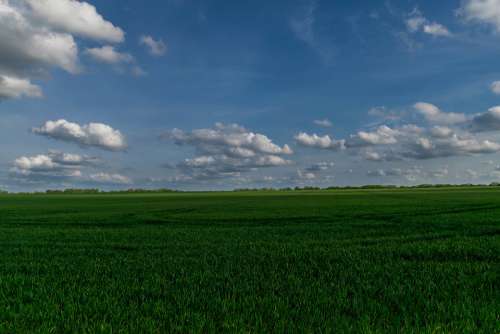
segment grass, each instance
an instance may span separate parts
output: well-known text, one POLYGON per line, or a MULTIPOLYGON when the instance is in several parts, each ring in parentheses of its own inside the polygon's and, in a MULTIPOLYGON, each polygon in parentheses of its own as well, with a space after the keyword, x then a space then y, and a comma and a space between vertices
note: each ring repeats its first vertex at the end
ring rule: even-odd
POLYGON ((500 190, 493 188, 458 188, 454 189, 370 190, 301 192, 156 194, 140 195, 0 195, 0 332, 103 333, 225 332, 416 333, 500 333, 500 190))

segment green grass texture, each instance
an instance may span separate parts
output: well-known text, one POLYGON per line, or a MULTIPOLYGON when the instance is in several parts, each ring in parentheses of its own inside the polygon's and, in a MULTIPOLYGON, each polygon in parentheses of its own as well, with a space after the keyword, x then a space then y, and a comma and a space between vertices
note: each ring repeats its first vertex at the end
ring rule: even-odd
POLYGON ((333 191, 141 194, 112 195, 0 195, 0 333, 430 333, 500 333, 500 189, 471 187, 447 189, 339 190, 333 191))

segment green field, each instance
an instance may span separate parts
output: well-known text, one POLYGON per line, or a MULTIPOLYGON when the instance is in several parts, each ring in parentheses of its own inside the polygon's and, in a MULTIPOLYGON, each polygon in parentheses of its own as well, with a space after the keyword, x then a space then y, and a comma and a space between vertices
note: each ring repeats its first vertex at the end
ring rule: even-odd
POLYGON ((305 192, 191 193, 135 195, 1 195, 0 200, 0 332, 107 333, 223 332, 418 333, 500 333, 500 190, 493 188, 452 188, 446 189, 378 190, 349 190, 305 192))

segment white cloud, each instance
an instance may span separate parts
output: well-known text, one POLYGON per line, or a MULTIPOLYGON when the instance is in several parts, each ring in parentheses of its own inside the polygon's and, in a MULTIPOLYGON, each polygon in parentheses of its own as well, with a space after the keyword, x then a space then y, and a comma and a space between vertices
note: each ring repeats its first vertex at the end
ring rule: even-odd
POLYGON ((297 177, 301 180, 313 180, 317 178, 317 175, 314 173, 310 172, 306 172, 299 170, 297 170, 297 177))
POLYGON ((178 145, 190 145, 196 149, 198 156, 184 161, 177 165, 177 169, 190 179, 215 179, 225 177, 240 177, 241 173, 261 168, 291 165, 291 161, 284 159, 282 155, 289 155, 293 153, 289 146, 285 145, 281 147, 275 144, 265 135, 252 132, 236 124, 228 125, 217 123, 214 128, 206 129, 199 129, 188 132, 176 129, 166 133, 163 137, 173 141, 178 145))
POLYGON ((98 48, 90 48, 86 49, 85 53, 97 61, 109 64, 128 63, 133 62, 134 58, 130 54, 118 52, 113 46, 106 45, 98 48))
POLYGON ((48 156, 46 155, 36 155, 38 156, 28 157, 24 156, 16 159, 14 162, 14 167, 21 171, 46 171, 53 170, 60 167, 48 156))
POLYGON ((329 128, 333 126, 333 124, 330 120, 326 119, 322 119, 324 120, 316 120, 315 119, 314 124, 321 127, 329 128))
POLYGON ((85 1, 67 0, 25 0, 30 6, 35 17, 54 28, 73 34, 78 35, 97 40, 109 42, 122 42, 124 39, 124 32, 118 27, 114 26, 111 22, 107 21, 99 14, 94 6, 85 1))
POLYGON ((42 92, 39 86, 33 84, 27 79, 23 79, 4 75, 0 75, 0 100, 5 99, 19 98, 24 96, 27 97, 42 97, 42 92))
POLYGON ((133 182, 129 177, 119 174, 115 173, 113 174, 101 172, 102 173, 97 173, 89 175, 89 180, 97 183, 118 184, 132 184, 133 182))
POLYGON ((500 32, 500 0, 464 0, 461 6, 458 11, 459 15, 461 15, 467 21, 480 23, 492 26, 496 29, 497 32, 500 32))
POLYGON ((444 26, 438 23, 433 22, 428 24, 424 25, 423 29, 424 33, 429 34, 434 36, 447 37, 451 36, 451 34, 448 29, 444 26))
POLYGON ((459 113, 447 113, 442 111, 436 106, 432 104, 423 102, 419 102, 414 105, 414 107, 418 112, 424 116, 427 121, 433 123, 437 124, 450 125, 454 124, 463 123, 467 121, 465 114, 459 113))
POLYGON ((497 95, 500 95, 500 81, 497 81, 493 82, 490 86, 490 88, 493 93, 497 95))
POLYGON ((32 182, 39 182, 60 181, 62 180, 83 181, 81 168, 94 167, 99 164, 99 160, 92 157, 66 153, 57 151, 50 151, 46 154, 41 154, 33 156, 22 156, 14 160, 10 171, 14 179, 32 182))
POLYGON ((53 183, 60 186, 63 181, 66 186, 77 184, 83 185, 90 184, 110 184, 119 185, 132 184, 133 182, 129 177, 116 173, 95 171, 96 167, 101 166, 101 161, 96 158, 84 155, 74 154, 57 151, 50 151, 46 154, 42 154, 31 156, 23 156, 14 160, 10 172, 13 180, 23 182, 38 183, 46 185, 53 183))
POLYGON ((372 151, 364 151, 363 154, 362 153, 364 159, 370 161, 382 161, 383 159, 382 155, 380 153, 372 151))
POLYGON ((343 150, 345 147, 345 140, 336 140, 332 139, 327 135, 323 136, 319 136, 315 134, 310 135, 304 132, 301 132, 294 137, 298 144, 305 147, 325 149, 334 150, 343 150))
POLYGON ((449 30, 443 25, 436 22, 432 22, 425 18, 417 7, 408 15, 406 22, 407 28, 410 33, 415 33, 420 31, 426 34, 438 37, 448 37, 452 36, 449 30))
POLYGON ((77 75, 82 69, 79 59, 79 49, 74 36, 80 36, 101 41, 118 42, 123 40, 123 31, 107 21, 96 11, 95 7, 84 1, 68 0, 0 0, 0 77, 4 78, 4 86, 6 78, 10 78, 9 87, 16 81, 17 88, 13 92, 10 88, 7 94, 3 86, 2 98, 33 97, 41 95, 41 89, 31 83, 32 79, 43 77, 56 67, 77 75), (18 95, 18 89, 21 89, 22 93, 18 95))
POLYGON ((495 153, 500 152, 500 143, 485 137, 481 132, 494 131, 500 130, 500 107, 493 107, 487 112, 468 117, 464 114, 450 113, 443 112, 433 105, 426 103, 417 103, 414 107, 432 124, 441 124, 425 128, 410 124, 394 127, 383 125, 372 131, 362 131, 350 136, 348 140, 333 140, 328 136, 309 135, 303 132, 294 137, 300 145, 320 149, 338 149, 342 147, 368 161, 398 161, 432 159, 456 156, 464 156, 495 153))
POLYGON ((78 48, 72 35, 62 32, 53 31, 37 25, 24 16, 20 8, 13 6, 7 0, 0 0, 0 73, 15 75, 25 75, 29 73, 44 71, 51 67, 58 67, 75 74, 79 71, 78 60, 78 48))
POLYGON ((470 127, 471 131, 475 132, 479 132, 496 131, 500 130, 500 106, 496 106, 489 109, 487 112, 474 115, 470 122, 470 127))
POLYGON ((121 133, 120 131, 114 129, 108 125, 100 123, 90 123, 82 126, 76 123, 72 123, 62 119, 55 121, 47 121, 44 125, 39 128, 33 128, 32 132, 36 134, 58 140, 77 143, 82 146, 92 146, 107 150, 116 151, 120 151, 125 150, 127 146, 125 137, 121 133))
POLYGON ((271 155, 264 155, 257 158, 256 163, 255 161, 256 166, 264 167, 285 166, 290 164, 291 162, 279 156, 271 155))
POLYGON ((223 153, 229 155, 239 156, 248 154, 250 152, 265 154, 292 154, 293 152, 287 144, 282 147, 275 144, 266 136, 262 134, 251 132, 240 126, 235 124, 226 125, 218 122, 213 129, 202 129, 194 130, 190 133, 186 133, 181 130, 175 129, 167 134, 165 137, 173 139, 178 144, 188 144, 193 145, 202 151, 209 152, 223 153))
POLYGON ((167 46, 163 40, 155 40, 153 37, 145 35, 140 37, 140 44, 143 45, 147 46, 151 55, 156 56, 160 56, 164 55, 167 51, 167 46))
POLYGON ((500 108, 492 110, 488 113, 480 114, 460 124, 461 127, 434 126, 430 128, 421 128, 414 125, 405 125, 393 129, 383 126, 376 131, 367 133, 363 136, 355 135, 347 142, 347 149, 354 149, 370 145, 370 150, 361 150, 357 153, 366 160, 373 161, 387 161, 433 159, 454 156, 463 156, 479 154, 490 154, 500 152, 500 144, 494 141, 480 137, 477 133, 487 131, 500 130, 500 108), (494 120, 499 120, 496 124, 494 120))
POLYGON ((347 144, 348 147, 364 146, 375 145, 381 145, 396 144, 398 141, 396 137, 401 133, 385 125, 382 125, 373 132, 369 132, 361 131, 351 137, 347 144))
POLYGON ((99 161, 95 158, 74 154, 70 154, 57 151, 49 151, 49 153, 32 156, 23 156, 16 159, 13 164, 15 170, 24 174, 32 172, 38 172, 59 171, 67 169, 72 169, 79 168, 86 165, 95 165, 99 161))
POLYGON ((488 154, 500 152, 500 144, 492 141, 473 138, 461 137, 456 134, 449 138, 432 140, 424 137, 416 139, 414 143, 408 143, 408 151, 403 152, 404 157, 419 159, 428 159, 453 156, 477 154, 488 154))
POLYGON ((435 126, 429 130, 432 137, 437 138, 448 138, 454 135, 454 131, 448 127, 442 126, 435 126))
POLYGON ((99 159, 94 157, 90 157, 85 155, 66 153, 54 150, 50 150, 48 155, 53 162, 61 165, 68 166, 77 166, 96 165, 100 163, 99 159))

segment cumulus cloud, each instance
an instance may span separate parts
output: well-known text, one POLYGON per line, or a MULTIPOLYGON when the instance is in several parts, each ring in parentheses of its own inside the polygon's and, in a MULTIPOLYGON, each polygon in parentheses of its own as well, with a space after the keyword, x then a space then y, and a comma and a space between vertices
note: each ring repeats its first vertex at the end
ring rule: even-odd
POLYGON ((384 158, 379 152, 371 151, 364 151, 362 152, 362 156, 365 160, 372 161, 383 161, 384 159, 384 158))
POLYGON ((48 156, 54 163, 65 166, 87 166, 96 165, 100 164, 100 160, 98 158, 85 155, 74 154, 61 152, 56 150, 49 150, 48 156))
POLYGON ((141 45, 143 45, 147 46, 150 54, 154 56, 160 56, 164 55, 167 51, 167 46, 164 41, 160 39, 156 41, 153 37, 146 35, 142 35, 144 36, 141 36, 139 41, 141 45))
POLYGON ((88 184, 99 184, 122 185, 134 183, 129 177, 117 173, 103 172, 97 172, 96 168, 103 166, 102 161, 97 158, 85 155, 74 154, 57 151, 49 151, 48 153, 31 156, 22 156, 14 160, 10 169, 11 177, 16 181, 33 183, 48 184, 55 182, 54 184, 59 185, 63 182, 68 185, 73 184, 85 185, 88 184))
POLYGON ((323 136, 319 136, 315 134, 310 135, 304 132, 301 132, 294 137, 297 143, 302 146, 312 148, 316 148, 332 150, 341 150, 345 149, 345 140, 336 140, 331 138, 327 135, 323 136))
POLYGON ((470 125, 471 131, 475 132, 479 132, 496 131, 500 130, 500 106, 496 106, 489 109, 487 112, 474 115, 471 121, 470 120, 470 125))
POLYGON ((494 81, 490 86, 491 91, 495 94, 498 95, 500 95, 500 81, 494 81))
POLYGON ((236 124, 227 124, 217 123, 214 128, 193 130, 192 132, 187 132, 177 129, 165 133, 162 137, 167 140, 171 140, 178 145, 187 145, 192 146, 196 149, 198 156, 185 160, 176 166, 184 174, 192 178, 201 179, 211 179, 223 177, 236 177, 242 173, 261 168, 283 166, 291 164, 291 162, 282 157, 294 153, 288 145, 279 146, 274 143, 265 135, 252 132, 236 124))
POLYGON ((77 35, 97 40, 116 43, 124 40, 124 31, 110 22, 105 20, 97 11, 95 7, 87 2, 74 0, 26 0, 32 10, 33 16, 56 29, 62 30, 77 35))
POLYGON ((15 169, 21 173, 63 170, 79 168, 88 165, 93 165, 98 163, 98 159, 92 157, 75 154, 70 154, 57 151, 49 151, 49 153, 29 157, 27 156, 23 156, 16 159, 13 164, 15 169))
POLYGON ((115 173, 113 174, 101 172, 101 173, 90 174, 89 176, 89 180, 93 182, 100 183, 125 185, 130 184, 134 183, 133 182, 129 177, 119 174, 115 173))
POLYGON ((130 54, 118 52, 113 46, 106 45, 101 47, 95 48, 90 48, 86 49, 85 53, 95 60, 99 62, 110 64, 129 63, 134 61, 134 58, 130 54))
POLYGON ((487 25, 491 26, 498 32, 500 32, 500 0, 463 0, 461 6, 458 11, 458 14, 463 17, 466 21, 478 23, 487 25))
POLYGON ((236 124, 225 125, 221 123, 217 123, 214 128, 193 130, 190 134, 178 129, 175 129, 167 133, 162 137, 171 139, 180 145, 188 144, 194 146, 201 151, 209 152, 223 153, 230 156, 245 157, 256 154, 292 154, 293 152, 287 144, 282 147, 275 144, 266 136, 262 134, 252 132, 236 124))
POLYGON ((375 145, 382 145, 395 144, 398 142, 397 137, 400 133, 398 130, 395 130, 385 125, 382 125, 372 132, 359 131, 356 135, 351 136, 350 140, 347 141, 347 146, 350 147, 366 146, 375 145))
POLYGON ((448 29, 444 26, 438 23, 433 22, 428 24, 424 25, 423 29, 424 33, 429 34, 435 36, 442 36, 440 37, 447 36, 451 36, 451 34, 448 29))
POLYGON ((436 22, 432 22, 425 18, 417 7, 407 17, 406 24, 409 32, 414 33, 421 31, 423 33, 438 37, 448 37, 452 35, 448 29, 443 25, 436 22))
POLYGON ((65 32, 55 31, 46 28, 34 22, 29 16, 25 16, 21 8, 13 5, 8 0, 0 0, 0 72, 9 75, 25 75, 45 71, 51 67, 58 67, 72 73, 79 72, 78 57, 78 48, 72 35, 65 32))
POLYGON ((419 102, 414 105, 414 107, 419 113, 423 115, 428 122, 436 124, 449 125, 467 122, 467 117, 461 113, 451 113, 453 112, 447 113, 442 111, 436 106, 432 104, 423 102, 419 102))
POLYGON ((330 120, 326 119, 321 119, 323 120, 316 120, 315 119, 314 124, 321 127, 329 128, 333 126, 333 124, 330 120))
POLYGON ((39 86, 33 84, 27 79, 23 79, 4 75, 0 75, 0 100, 18 98, 25 96, 26 97, 42 97, 42 92, 39 86))
POLYGON ((498 143, 487 140, 480 140, 476 138, 461 137, 455 134, 449 138, 432 140, 424 137, 416 139, 413 143, 408 143, 408 150, 402 154, 406 157, 420 159, 427 159, 443 157, 478 154, 488 154, 500 152, 500 144, 498 143))
POLYGON ((45 155, 36 155, 38 156, 28 157, 24 156, 16 159, 14 162, 14 166, 20 171, 26 172, 37 171, 46 171, 53 170, 60 167, 60 165, 56 164, 49 156, 45 155))
POLYGON ((490 154, 500 152, 500 143, 487 139, 483 139, 478 136, 478 132, 496 129, 495 124, 490 118, 496 116, 491 112, 487 114, 479 114, 463 123, 460 128, 453 128, 446 126, 434 126, 430 128, 423 128, 410 124, 391 129, 382 127, 383 131, 368 132, 365 136, 353 135, 347 143, 347 149, 354 149, 369 146, 369 150, 360 150, 360 154, 365 160, 378 161, 416 160, 480 154, 490 154), (471 128, 475 132, 470 132, 471 128))
MULTIPOLYGON (((459 125, 473 132, 479 132, 496 131, 500 130, 500 106, 496 106, 489 109, 487 112, 475 114, 468 118, 465 114, 459 113, 450 113, 442 112, 439 108, 432 104, 420 102, 414 105, 415 109, 421 113, 428 122, 436 124, 447 125, 459 125)), ((442 135, 450 135, 452 131, 446 127, 434 127, 431 132, 436 136, 440 131, 442 135)))
POLYGON ((91 123, 84 125, 80 125, 76 123, 72 123, 62 119, 55 121, 47 121, 45 124, 38 128, 33 128, 32 132, 38 135, 45 136, 57 140, 76 143, 84 147, 90 147, 90 146, 112 151, 121 151, 125 150, 127 146, 125 137, 120 131, 114 129, 108 125, 100 123, 91 123))
POLYGON ((431 136, 435 138, 449 138, 454 135, 454 131, 450 128, 445 126, 434 126, 429 131, 431 136))
POLYGON ((298 170, 297 171, 297 176, 299 180, 315 180, 317 177, 318 176, 314 173, 306 171, 298 170))
MULTIPOLYGON (((337 149, 341 147, 351 155, 356 155, 364 160, 376 162, 397 162, 402 163, 410 161, 436 159, 451 157, 493 154, 500 152, 500 144, 491 132, 500 131, 500 106, 490 108, 487 112, 470 115, 443 112, 437 106, 427 103, 421 102, 414 105, 415 110, 422 114, 429 124, 425 126, 419 126, 412 124, 396 125, 392 126, 382 125, 370 130, 360 131, 350 136, 345 140, 341 139, 335 140, 327 136, 310 135, 306 133, 301 133, 295 137, 298 144, 304 146, 319 149, 337 149)), ((442 169, 435 171, 422 172, 420 176, 430 178, 447 176, 446 170, 442 169)), ((372 170, 369 175, 376 176, 393 176, 400 173, 396 170, 372 170)), ((409 180, 415 180, 419 173, 415 168, 411 173, 406 173, 403 169, 400 174, 409 180)), ((318 173, 315 168, 303 170, 305 172, 318 173)), ((376 110, 377 115, 381 112, 385 114, 386 108, 376 110)))
POLYGON ((36 181, 40 182, 54 180, 78 180, 82 179, 82 174, 81 169, 92 166, 96 166, 101 163, 97 158, 75 154, 71 154, 58 151, 49 151, 48 153, 31 156, 22 156, 14 160, 10 171, 13 177, 31 181, 36 181))
POLYGON ((123 40, 124 35, 122 30, 104 19, 97 11, 95 7, 84 1, 68 0, 0 0, 0 75, 3 79, 0 95, 2 98, 31 97, 41 96, 41 91, 39 87, 30 83, 33 78, 40 78, 42 74, 47 74, 52 68, 58 68, 73 74, 81 73, 81 67, 79 59, 79 49, 74 36, 77 36, 98 41, 119 42, 123 40), (9 85, 6 93, 5 85, 9 85), (13 90, 12 85, 16 86, 13 90))
POLYGON ((500 152, 500 143, 482 136, 480 132, 495 131, 500 130, 500 107, 495 107, 486 112, 467 117, 463 114, 445 113, 435 106, 427 103, 418 103, 414 107, 420 111, 429 122, 436 125, 426 128, 410 124, 394 127, 383 125, 378 127, 371 131, 360 131, 345 140, 333 140, 328 136, 309 135, 305 133, 298 134, 295 138, 300 145, 319 149, 337 149, 341 147, 351 153, 357 154, 365 160, 378 162, 385 161, 418 160, 442 158, 454 156, 464 156, 480 154, 491 154, 500 152))

